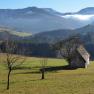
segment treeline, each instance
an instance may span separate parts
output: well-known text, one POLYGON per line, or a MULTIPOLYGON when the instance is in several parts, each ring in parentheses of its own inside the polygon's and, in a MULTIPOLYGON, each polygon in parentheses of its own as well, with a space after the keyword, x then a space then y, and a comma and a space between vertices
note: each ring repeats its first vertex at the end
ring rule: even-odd
MULTIPOLYGON (((57 51, 53 49, 53 46, 54 42, 53 44, 49 43, 35 43, 30 40, 22 40, 18 41, 15 41, 16 44, 19 51, 22 50, 24 51, 24 55, 28 56, 41 57, 57 57, 57 55, 59 55, 57 51)), ((90 54, 91 55, 91 59, 94 59, 94 55, 93 51, 94 49, 94 45, 89 43, 90 44, 88 44, 83 41, 83 43, 85 47, 90 54)), ((1 41, 0 44, 0 48, 4 50, 1 51, 5 52, 4 42, 6 41, 1 41)), ((16 51, 13 53, 18 54, 23 54, 19 52, 20 53, 16 53, 16 51)))
MULTIPOLYGON (((42 57, 56 57, 56 53, 57 54, 55 50, 53 49, 52 44, 44 43, 35 43, 24 41, 14 41, 17 46, 18 51, 23 50, 24 51, 24 55, 29 56, 42 57)), ((0 47, 3 53, 7 52, 5 50, 5 41, 3 41, 0 43, 0 47)), ((16 53, 16 51, 14 51, 14 54, 23 54, 19 52, 20 53, 16 53)), ((10 42, 12 42, 11 40, 10 42)))

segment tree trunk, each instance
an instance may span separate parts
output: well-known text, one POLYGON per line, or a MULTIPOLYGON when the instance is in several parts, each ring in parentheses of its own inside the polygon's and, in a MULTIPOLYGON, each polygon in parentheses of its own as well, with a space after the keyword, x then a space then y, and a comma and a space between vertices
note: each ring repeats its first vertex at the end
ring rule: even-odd
POLYGON ((43 67, 42 72, 42 78, 40 79, 45 79, 45 71, 43 67))
POLYGON ((9 89, 10 83, 10 76, 11 70, 10 68, 8 72, 7 83, 7 91, 9 89))

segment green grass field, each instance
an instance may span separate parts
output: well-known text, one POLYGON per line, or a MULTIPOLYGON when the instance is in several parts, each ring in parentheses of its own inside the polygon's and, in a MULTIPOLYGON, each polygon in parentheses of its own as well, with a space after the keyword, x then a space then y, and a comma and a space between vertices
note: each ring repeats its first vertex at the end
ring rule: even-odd
MULTIPOLYGON (((45 79, 43 80, 41 80, 41 73, 39 73, 39 70, 41 66, 41 62, 40 64, 41 59, 40 58, 36 58, 32 57, 33 58, 28 57, 25 63, 18 68, 17 70, 13 70, 11 74, 10 90, 6 90, 7 73, 7 69, 6 68, 3 64, 4 63, 0 63, 0 94, 94 94, 94 64, 92 61, 91 63, 88 67, 87 69, 83 69, 69 70, 63 70, 48 72, 45 75, 45 79)), ((62 66, 67 65, 66 61, 65 61, 61 59, 48 59, 48 62, 46 66, 62 66)))

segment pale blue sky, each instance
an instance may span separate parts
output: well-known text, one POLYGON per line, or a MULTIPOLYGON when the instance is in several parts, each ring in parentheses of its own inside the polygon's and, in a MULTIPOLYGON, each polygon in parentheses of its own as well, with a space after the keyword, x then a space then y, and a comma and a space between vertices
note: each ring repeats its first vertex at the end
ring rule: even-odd
POLYGON ((13 9, 29 7, 31 6, 32 8, 32 6, 43 7, 44 9, 44 7, 48 8, 52 8, 58 11, 63 12, 74 12, 86 7, 94 7, 94 0, 0 0, 0 9, 12 8, 13 9))

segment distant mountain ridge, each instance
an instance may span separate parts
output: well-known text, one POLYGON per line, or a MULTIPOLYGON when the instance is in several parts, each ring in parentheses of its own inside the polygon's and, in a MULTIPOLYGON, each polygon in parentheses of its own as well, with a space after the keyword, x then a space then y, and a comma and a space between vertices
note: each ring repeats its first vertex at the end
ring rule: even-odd
POLYGON ((94 7, 88 7, 84 8, 77 12, 69 12, 63 13, 63 15, 67 15, 78 14, 86 15, 90 15, 94 14, 94 7))
POLYGON ((94 23, 94 15, 93 17, 94 11, 94 7, 91 7, 83 9, 78 12, 72 13, 61 13, 57 11, 50 8, 46 8, 30 7, 26 7, 28 8, 18 9, 0 9, 0 26, 8 27, 9 28, 17 30, 15 31, 28 32, 34 34, 42 32, 55 30, 62 29, 74 29, 79 28, 92 23, 93 21, 94 23), (83 16, 84 14, 84 18, 83 16))
POLYGON ((85 8, 79 11, 78 13, 81 14, 85 14, 83 15, 88 14, 94 14, 94 7, 89 7, 85 8))

